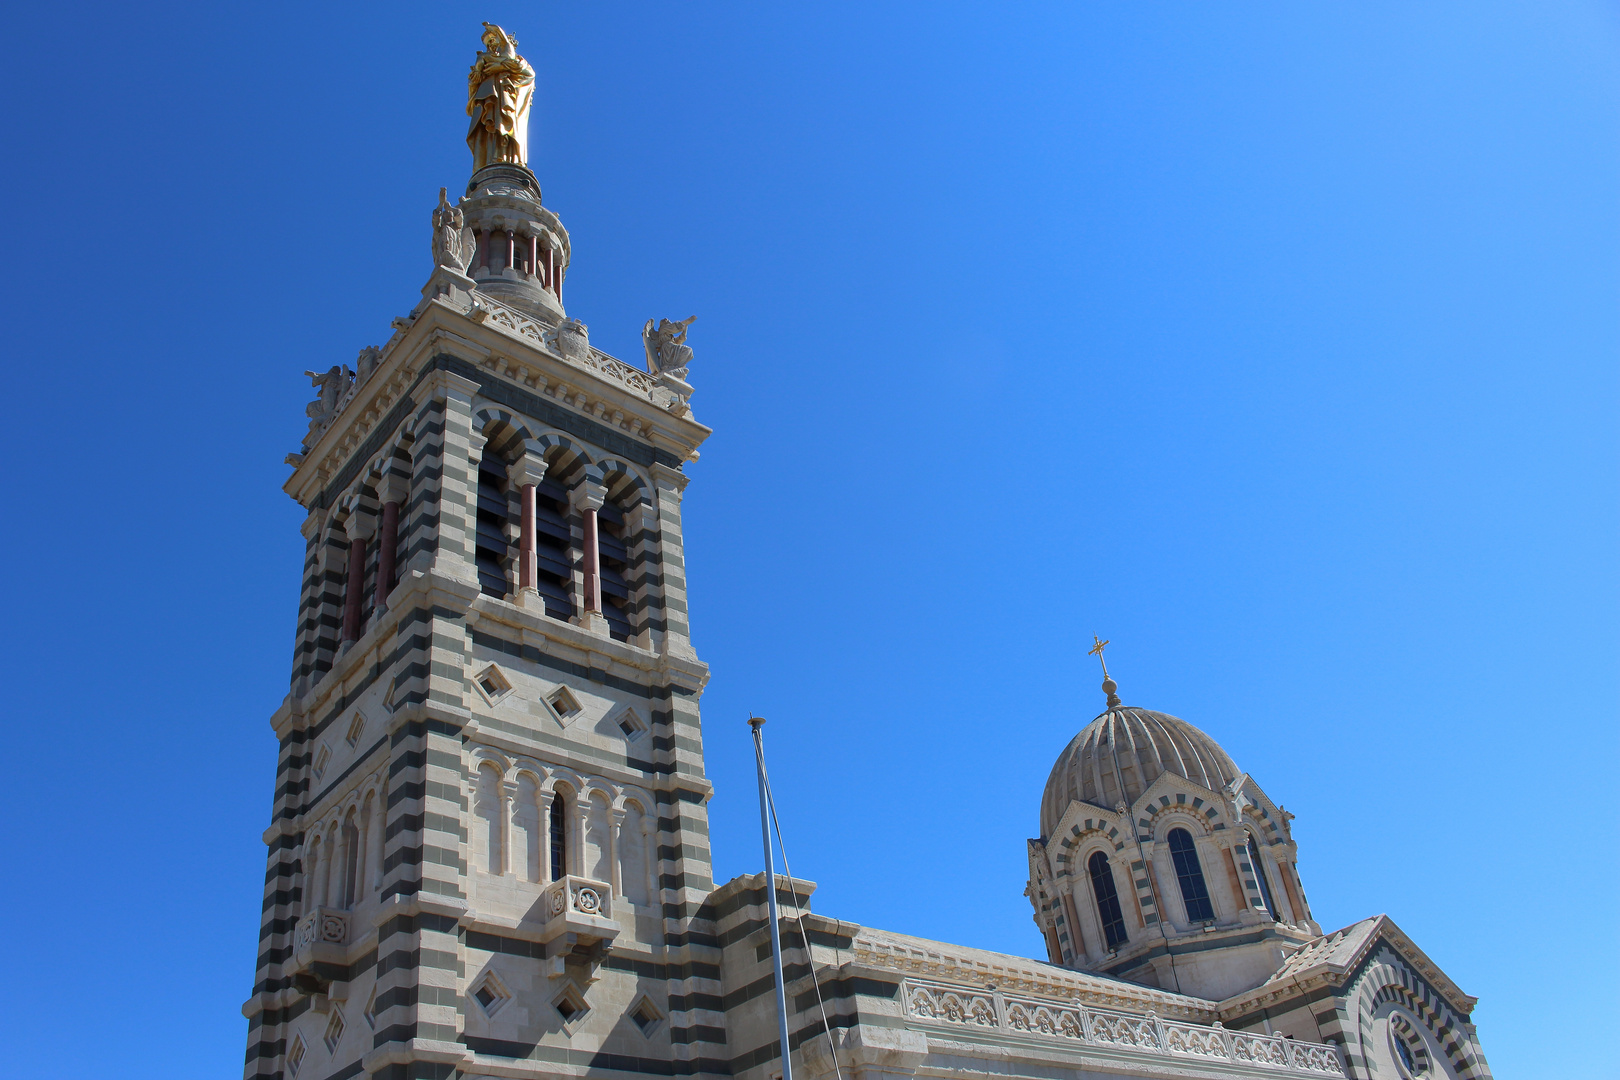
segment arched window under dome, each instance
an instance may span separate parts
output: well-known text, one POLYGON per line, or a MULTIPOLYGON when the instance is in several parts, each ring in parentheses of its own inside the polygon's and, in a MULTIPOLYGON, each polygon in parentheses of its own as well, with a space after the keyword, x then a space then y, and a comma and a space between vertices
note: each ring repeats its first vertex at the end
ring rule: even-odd
POLYGON ((1195 923, 1213 921, 1214 913, 1205 881, 1192 837, 1185 829, 1177 828, 1170 831, 1167 838, 1189 922, 1195 923))
POLYGON ((1278 919, 1279 914, 1262 860, 1260 850, 1254 835, 1250 834, 1247 843, 1247 853, 1255 874, 1262 898, 1268 912, 1273 920, 1278 919))
POLYGON ((1109 948, 1116 949, 1128 941, 1122 912, 1110 864, 1103 851, 1096 851, 1088 861, 1088 869, 1103 931, 1109 948))

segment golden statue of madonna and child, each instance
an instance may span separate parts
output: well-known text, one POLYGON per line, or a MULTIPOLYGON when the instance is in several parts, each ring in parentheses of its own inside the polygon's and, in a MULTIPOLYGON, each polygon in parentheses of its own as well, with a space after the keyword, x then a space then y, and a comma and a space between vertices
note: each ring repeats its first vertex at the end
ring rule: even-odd
POLYGON ((517 41, 498 26, 485 22, 482 39, 485 49, 479 52, 470 72, 467 110, 470 120, 466 141, 473 155, 475 171, 494 164, 527 165, 529 112, 533 97, 535 74, 533 69, 516 51, 517 41))

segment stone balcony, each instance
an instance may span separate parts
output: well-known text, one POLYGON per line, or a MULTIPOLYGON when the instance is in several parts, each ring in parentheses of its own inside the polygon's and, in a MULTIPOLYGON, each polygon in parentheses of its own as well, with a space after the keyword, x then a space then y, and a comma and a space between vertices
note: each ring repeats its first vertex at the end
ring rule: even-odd
POLYGON ((617 937, 620 927, 613 917, 613 901, 611 885, 571 874, 550 883, 541 893, 539 909, 545 917, 539 937, 540 942, 548 943, 565 935, 573 935, 573 941, 578 944, 600 943, 605 947, 617 937))
POLYGON ((1346 1076, 1342 1060, 1335 1046, 1225 1029, 1218 1022, 1210 1026, 1088 1006, 1077 1001, 1061 1002, 980 987, 907 978, 901 990, 907 1019, 918 1027, 970 1038, 978 1036, 995 1040, 1028 1038, 1046 1043, 1105 1048, 1183 1061, 1223 1061, 1275 1071, 1280 1075, 1346 1076))
POLYGON ((331 971, 342 968, 347 962, 346 953, 350 930, 350 914, 344 910, 317 908, 300 918, 294 929, 293 954, 287 969, 298 984, 307 988, 322 988, 332 977, 331 971))

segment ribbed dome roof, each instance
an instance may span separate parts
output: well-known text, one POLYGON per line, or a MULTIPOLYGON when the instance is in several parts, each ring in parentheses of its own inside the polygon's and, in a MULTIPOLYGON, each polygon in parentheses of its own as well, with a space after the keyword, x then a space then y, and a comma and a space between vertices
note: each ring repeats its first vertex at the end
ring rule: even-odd
POLYGON ((1217 792, 1240 774, 1236 764, 1214 740, 1192 725, 1176 717, 1150 710, 1116 706, 1096 718, 1071 741, 1057 760, 1047 783, 1041 806, 1041 836, 1051 836, 1071 802, 1078 800, 1111 810, 1122 802, 1130 806, 1164 771, 1181 776, 1217 792))

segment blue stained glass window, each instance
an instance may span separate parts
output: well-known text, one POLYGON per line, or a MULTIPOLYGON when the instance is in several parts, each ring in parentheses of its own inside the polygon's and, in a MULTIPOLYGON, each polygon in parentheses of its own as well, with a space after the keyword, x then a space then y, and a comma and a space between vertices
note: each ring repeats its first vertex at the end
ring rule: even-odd
POLYGON ((1408 1072, 1415 1074, 1417 1066, 1414 1057, 1404 1039, 1397 1033, 1392 1041, 1402 1064, 1408 1072))
POLYGON ((1111 868, 1107 858, 1103 852, 1097 851, 1089 858, 1088 867, 1100 917, 1108 947, 1114 950, 1128 941, 1125 926, 1111 868))
POLYGON ((1213 909, 1192 838, 1186 830, 1178 828, 1169 831, 1168 844, 1176 871, 1189 922, 1205 922, 1214 920, 1213 909))

